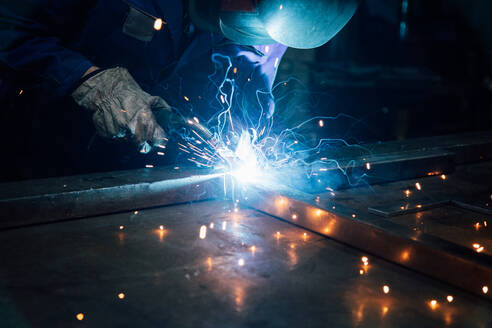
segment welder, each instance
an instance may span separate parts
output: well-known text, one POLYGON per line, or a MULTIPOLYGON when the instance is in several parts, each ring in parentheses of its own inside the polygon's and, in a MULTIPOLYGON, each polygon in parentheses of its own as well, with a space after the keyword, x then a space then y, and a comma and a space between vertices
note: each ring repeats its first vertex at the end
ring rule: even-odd
MULTIPOLYGON (((204 81, 211 81, 210 74, 197 72, 197 68, 204 62, 211 62, 211 53, 218 53, 230 59, 234 68, 229 74, 238 74, 236 93, 247 98, 256 98, 256 91, 260 90, 263 97, 257 106, 250 109, 270 118, 274 111, 274 102, 271 90, 279 62, 287 47, 302 48, 314 48, 326 43, 345 25, 355 12, 358 0, 102 0, 20 0, 12 1, 4 0, 0 7, 0 61, 11 76, 22 76, 47 99, 57 99, 69 96, 81 107, 92 113, 92 120, 99 135, 109 138, 131 138, 145 153, 155 146, 163 146, 167 140, 167 131, 155 121, 155 111, 171 112, 171 107, 181 107, 182 103, 199 99, 210 105, 212 95, 199 92, 184 94, 184 85, 193 84, 199 73, 204 81)), ((195 104, 195 113, 199 114, 199 106, 195 104)))

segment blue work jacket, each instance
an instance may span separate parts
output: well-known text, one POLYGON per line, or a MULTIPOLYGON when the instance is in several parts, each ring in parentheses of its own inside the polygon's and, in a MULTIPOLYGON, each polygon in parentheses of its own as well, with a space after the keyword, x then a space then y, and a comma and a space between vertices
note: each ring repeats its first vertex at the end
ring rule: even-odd
POLYGON ((219 97, 218 89, 223 88, 223 93, 232 92, 233 87, 223 85, 223 80, 231 78, 234 82, 235 92, 253 99, 270 92, 279 62, 286 48, 278 44, 254 47, 236 45, 217 34, 197 30, 193 32, 194 26, 186 22, 182 0, 16 0, 0 6, 0 60, 15 73, 30 77, 46 90, 45 96, 54 98, 67 96, 90 66, 98 66, 103 68, 119 66, 126 67, 143 89, 152 94, 161 96, 173 105, 180 106, 185 102, 191 103, 201 100, 209 107, 218 101, 224 102, 224 97, 219 97), (162 19, 161 29, 155 22, 162 19))

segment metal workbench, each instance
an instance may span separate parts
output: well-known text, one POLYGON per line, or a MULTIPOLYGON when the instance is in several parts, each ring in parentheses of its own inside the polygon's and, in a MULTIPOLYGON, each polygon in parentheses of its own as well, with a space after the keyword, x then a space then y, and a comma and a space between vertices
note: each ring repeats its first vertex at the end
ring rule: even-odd
POLYGON ((414 327, 490 327, 492 323, 492 289, 492 263, 491 205, 492 201, 492 138, 490 133, 367 145, 370 154, 356 154, 354 149, 339 149, 336 155, 342 164, 345 157, 352 160, 351 174, 355 177, 366 174, 366 184, 349 187, 340 183, 329 190, 320 188, 317 181, 340 181, 336 171, 324 171, 300 184, 298 179, 286 182, 288 186, 252 186, 247 197, 231 200, 224 196, 224 175, 178 167, 146 169, 12 183, 0 185, 0 264, 0 320, 3 327, 93 327, 98 326, 139 327, 414 327), (478 252, 475 243, 484 248, 478 252))

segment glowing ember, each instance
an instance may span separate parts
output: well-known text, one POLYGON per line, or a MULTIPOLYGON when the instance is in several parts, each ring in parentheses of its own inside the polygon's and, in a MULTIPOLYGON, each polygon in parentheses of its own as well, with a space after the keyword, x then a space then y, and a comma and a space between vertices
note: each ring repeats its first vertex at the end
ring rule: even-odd
POLYGON ((418 182, 416 182, 415 185, 416 189, 420 191, 422 188, 421 184, 418 182))
POLYGON ((488 290, 488 286, 483 286, 482 289, 483 294, 487 294, 489 289, 488 290))
POLYGON ((382 288, 383 292, 386 294, 388 294, 390 291, 390 289, 388 285, 384 285, 382 288))
POLYGON ((366 163, 366 169, 369 170, 371 169, 371 164, 370 163, 366 163))
POLYGON ((162 225, 160 225, 159 228, 159 230, 164 230, 164 226, 162 225))
POLYGON ((430 308, 433 310, 437 308, 438 304, 437 300, 434 300, 434 299, 430 301, 429 304, 430 308))
POLYGON ((440 176, 442 180, 446 180, 447 178, 447 176, 443 174, 440 176))
POLYGON ((158 31, 161 30, 163 23, 162 19, 159 18, 154 21, 154 29, 158 31))
POLYGON ((121 230, 125 229, 124 228, 124 226, 122 225, 118 228, 121 230))
POLYGON ((295 220, 297 219, 297 214, 292 214, 292 219, 295 220))
POLYGON ((123 293, 119 293, 118 296, 119 299, 124 299, 125 298, 125 294, 123 293))
POLYGON ((82 313, 78 313, 76 316, 77 320, 82 321, 84 318, 84 314, 82 313))
POLYGON ((323 120, 319 120, 318 123, 319 127, 323 127, 324 125, 324 121, 323 120))
POLYGON ((479 253, 483 251, 484 249, 484 247, 477 243, 475 243, 472 245, 476 252, 480 252, 479 253))
POLYGON ((239 267, 240 266, 244 266, 245 262, 244 259, 239 259, 238 262, 239 267))
POLYGON ((452 295, 448 295, 447 298, 446 298, 449 303, 453 302, 454 298, 452 295))

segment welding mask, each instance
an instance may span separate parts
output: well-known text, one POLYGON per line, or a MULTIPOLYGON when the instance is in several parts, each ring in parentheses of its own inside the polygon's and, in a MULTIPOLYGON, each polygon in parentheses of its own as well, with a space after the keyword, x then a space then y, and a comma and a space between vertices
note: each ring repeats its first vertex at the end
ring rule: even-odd
POLYGON ((358 5, 359 0, 212 0, 189 0, 189 12, 192 20, 199 28, 223 34, 227 38, 242 45, 263 45, 277 42, 293 48, 308 49, 323 45, 336 35, 352 17, 358 5))

